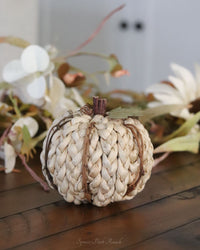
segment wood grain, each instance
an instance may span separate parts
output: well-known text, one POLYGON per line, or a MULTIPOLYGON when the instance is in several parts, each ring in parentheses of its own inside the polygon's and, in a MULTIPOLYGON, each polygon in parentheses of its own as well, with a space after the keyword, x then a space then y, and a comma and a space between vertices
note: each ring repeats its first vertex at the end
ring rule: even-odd
MULTIPOLYGON (((17 249, 110 249, 116 249, 121 248, 127 249, 142 248, 146 249, 150 246, 155 249, 160 249, 159 245, 168 242, 166 245, 173 249, 178 249, 184 244, 181 242, 173 242, 173 239, 184 240, 184 236, 188 238, 188 243, 192 246, 196 247, 198 237, 194 238, 185 232, 187 227, 192 230, 196 230, 198 224, 192 224, 200 218, 200 194, 200 172, 199 168, 200 156, 186 153, 171 154, 168 159, 155 168, 152 176, 148 182, 144 190, 132 200, 123 202, 115 203, 103 208, 99 208, 91 205, 85 205, 77 206, 65 202, 60 195, 53 191, 47 193, 43 191, 39 184, 34 181, 19 161, 17 167, 23 171, 19 174, 8 174, 0 173, 0 205, 0 228, 0 249, 5 249, 13 247, 17 249), (174 232, 176 238, 169 232, 174 232), (177 235, 182 231, 182 237, 177 235)), ((39 175, 41 175, 41 168, 38 156, 34 161, 30 164, 39 175)))
MULTIPOLYGON (((0 192, 9 190, 31 184, 36 182, 32 177, 27 171, 19 159, 17 160, 16 169, 20 170, 20 173, 14 173, 6 174, 2 171, 1 173, 0 171, 0 192)), ((38 175, 41 177, 42 177, 41 166, 39 158, 39 154, 33 159, 35 160, 31 160, 28 163, 31 167, 36 173, 38 175)))
POLYGON ((30 241, 77 227, 80 225, 118 214, 120 210, 122 212, 150 202, 155 201, 179 192, 195 187, 199 185, 200 173, 198 164, 190 165, 180 168, 173 168, 169 171, 161 172, 154 174, 151 178, 143 192, 130 201, 116 203, 104 208, 98 208, 90 205, 76 206, 67 203, 63 201, 47 205, 46 204, 53 202, 56 197, 44 198, 52 195, 41 191, 40 186, 36 189, 35 185, 28 185, 26 190, 20 188, 9 192, 5 197, 4 201, 2 201, 0 195, 0 202, 5 202, 4 203, 5 210, 0 209, 0 213, 8 214, 17 214, 0 220, 0 238, 5 240, 0 241, 0 247, 6 244, 10 247, 30 241), (14 193, 16 197, 16 191, 19 195, 23 192, 28 192, 20 197, 14 206, 6 206, 13 197, 14 193), (32 196, 28 195, 33 191, 38 193, 33 201, 32 196), (188 182, 188 176, 190 176, 190 182, 188 182), (38 202, 43 205, 38 206, 38 202), (34 207, 36 209, 27 210, 34 207), (24 199, 25 197, 26 203, 24 204, 24 199), (9 232, 7 229, 9 223, 9 232), (33 229, 30 232, 29 228, 33 229), (23 202, 23 206, 20 204, 23 202), (17 220, 17 225, 15 222, 17 220))
POLYGON ((195 250, 199 250, 200 248, 200 219, 198 219, 194 221, 182 226, 179 226, 178 228, 170 230, 167 232, 160 235, 149 240, 144 241, 143 243, 126 247, 127 250, 129 249, 132 250, 132 249, 139 250, 152 250, 159 249, 161 245, 163 250, 173 249, 186 250, 190 249, 195 250))
POLYGON ((90 248, 92 247, 96 249, 113 249, 126 247, 148 239, 156 235, 184 224, 196 219, 200 218, 200 211, 199 207, 200 201, 200 187, 198 187, 186 192, 156 201, 140 207, 123 212, 119 211, 119 213, 85 225, 44 238, 37 241, 26 244, 17 248, 21 250, 26 249, 62 249, 70 243, 71 249, 77 249, 81 247, 90 248), (191 213, 187 212, 189 211, 194 211, 191 213), (182 211, 178 213, 177 211, 182 211))
POLYGON ((4 204, 0 208, 0 218, 25 211, 31 209, 44 205, 57 201, 62 199, 60 195, 55 191, 45 192, 38 183, 34 183, 36 184, 31 184, 27 186, 25 186, 9 191, 1 192, 0 195, 0 204, 4 204))

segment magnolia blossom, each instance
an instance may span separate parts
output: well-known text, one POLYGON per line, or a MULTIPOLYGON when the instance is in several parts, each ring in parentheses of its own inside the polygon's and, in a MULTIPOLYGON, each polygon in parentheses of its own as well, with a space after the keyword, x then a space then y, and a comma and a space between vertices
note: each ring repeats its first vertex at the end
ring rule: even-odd
POLYGON ((169 76, 169 84, 163 83, 158 83, 151 86, 146 90, 147 93, 151 93, 155 96, 156 101, 148 103, 150 107, 173 104, 185 104, 182 110, 175 111, 171 113, 172 115, 183 118, 187 120, 193 115, 188 108, 191 106, 191 103, 200 98, 200 66, 196 65, 196 73, 194 77, 191 72, 187 69, 183 67, 173 63, 171 67, 175 75, 176 76, 169 76))
POLYGON ((46 94, 45 97, 45 101, 44 109, 48 110, 53 116, 54 118, 58 117, 62 115, 67 111, 71 110, 73 111, 77 110, 78 106, 82 106, 85 104, 82 98, 78 92, 75 88, 72 88, 66 89, 62 81, 56 77, 50 76, 49 86, 50 84, 49 89, 46 94))
POLYGON ((54 66, 50 61, 49 55, 48 55, 47 51, 39 46, 35 45, 31 45, 26 48, 23 51, 20 59, 14 60, 10 62, 4 67, 3 72, 3 77, 4 81, 10 83, 13 87, 14 94, 18 96, 24 103, 31 103, 40 106, 43 102, 43 98, 45 93, 46 87, 46 83, 45 76, 53 70, 54 66))
POLYGON ((22 143, 19 137, 19 130, 17 130, 17 127, 24 128, 22 127, 26 125, 27 128, 31 137, 34 137, 37 132, 39 127, 37 121, 31 117, 23 117, 25 118, 21 118, 15 122, 15 123, 12 127, 8 135, 8 137, 10 141, 10 143, 6 142, 4 143, 3 148, 3 155, 1 152, 0 157, 3 158, 4 158, 5 164, 5 172, 8 173, 12 172, 15 166, 17 154, 17 152, 20 152, 20 149, 22 145, 22 143))

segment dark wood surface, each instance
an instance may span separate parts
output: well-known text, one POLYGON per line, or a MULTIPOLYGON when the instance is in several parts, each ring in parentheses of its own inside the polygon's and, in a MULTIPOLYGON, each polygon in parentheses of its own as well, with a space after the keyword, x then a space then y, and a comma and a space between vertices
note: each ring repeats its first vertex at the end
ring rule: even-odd
MULTIPOLYGON (((200 249, 200 156, 187 153, 177 153, 172 155, 153 170, 153 173, 144 190, 130 201, 121 202, 112 204, 106 207, 100 208, 90 205, 83 205, 77 206, 65 202, 60 195, 54 191, 44 192, 38 183, 37 184, 18 161, 17 168, 21 170, 21 173, 12 173, 7 175, 2 172, 0 174, 0 249, 6 249, 10 248, 19 249, 53 249, 96 249, 165 249, 200 249)), ((31 164, 32 168, 41 176, 41 168, 39 159, 35 159, 31 164)))

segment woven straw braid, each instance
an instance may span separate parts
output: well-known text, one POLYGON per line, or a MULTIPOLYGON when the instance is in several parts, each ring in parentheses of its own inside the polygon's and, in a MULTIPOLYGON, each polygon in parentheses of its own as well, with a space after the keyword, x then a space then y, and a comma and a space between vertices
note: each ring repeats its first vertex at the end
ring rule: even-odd
POLYGON ((131 199, 144 188, 146 181, 150 178, 153 162, 153 147, 148 134, 146 130, 140 122, 136 119, 129 118, 125 120, 115 120, 99 115, 92 117, 88 115, 78 113, 73 116, 55 120, 50 129, 44 143, 41 155, 42 169, 45 176, 50 186, 57 189, 67 202, 73 202, 76 204, 90 202, 98 206, 105 206, 112 202, 131 199))

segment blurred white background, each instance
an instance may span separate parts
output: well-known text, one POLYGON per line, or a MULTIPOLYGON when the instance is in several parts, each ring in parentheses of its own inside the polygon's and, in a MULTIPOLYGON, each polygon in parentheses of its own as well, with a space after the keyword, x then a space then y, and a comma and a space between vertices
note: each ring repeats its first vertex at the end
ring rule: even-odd
MULTIPOLYGON (((149 85, 166 79, 171 71, 169 65, 172 61, 193 70, 193 64, 200 61, 200 34, 199 30, 200 18, 199 12, 200 8, 200 0, 129 0, 125 1, 117 0, 43 0, 0 0, 0 36, 11 35, 18 36, 28 40, 32 43, 38 43, 42 45, 52 44, 59 48, 61 54, 66 54, 75 48, 89 37, 103 18, 112 10, 121 4, 126 3, 126 7, 110 19, 96 38, 82 50, 86 51, 110 54, 115 53, 124 67, 130 71, 130 77, 125 76, 120 79, 113 79, 111 84, 108 88, 103 80, 102 83, 102 90, 120 88, 142 91, 149 85)), ((6 45, 0 45, 0 69, 2 69, 3 65, 12 58, 17 58, 21 51, 6 45)), ((76 58, 71 62, 77 63, 85 69, 92 71, 103 67, 101 62, 93 58, 85 57, 80 59, 76 58)))

